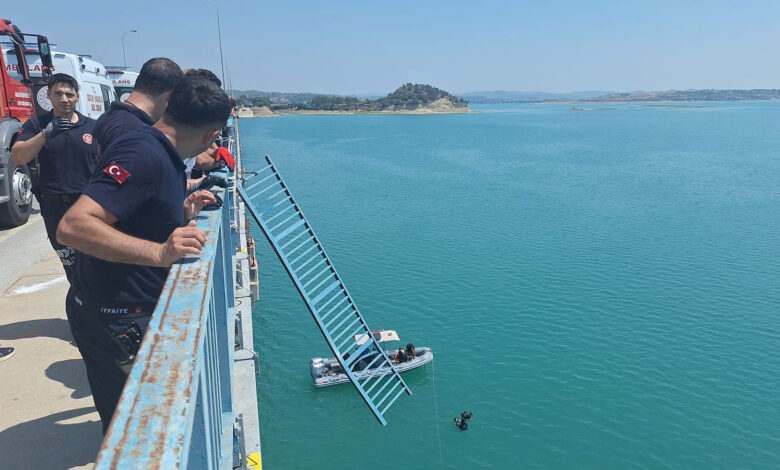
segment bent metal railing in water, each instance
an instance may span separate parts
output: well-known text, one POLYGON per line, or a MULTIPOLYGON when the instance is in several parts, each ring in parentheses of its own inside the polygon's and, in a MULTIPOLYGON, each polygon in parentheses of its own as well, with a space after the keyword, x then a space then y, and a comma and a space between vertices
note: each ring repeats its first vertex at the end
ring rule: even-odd
POLYGON ((273 248, 310 311, 317 325, 347 376, 381 424, 386 425, 384 414, 403 393, 412 393, 386 354, 375 354, 372 362, 366 366, 360 359, 371 349, 377 352, 381 349, 314 232, 270 159, 266 155, 266 166, 256 172, 246 190, 239 187, 238 192, 273 248), (366 335, 371 338, 354 350, 356 335, 366 335))

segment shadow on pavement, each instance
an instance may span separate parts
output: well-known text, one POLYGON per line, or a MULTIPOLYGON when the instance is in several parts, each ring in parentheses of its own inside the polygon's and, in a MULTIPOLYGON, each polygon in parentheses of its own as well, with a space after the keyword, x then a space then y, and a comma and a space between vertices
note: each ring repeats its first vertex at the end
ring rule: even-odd
POLYGON ((0 325, 0 341, 5 340, 14 340, 37 337, 48 337, 60 339, 73 344, 73 340, 67 319, 57 318, 47 318, 24 321, 5 325, 0 325))
POLYGON ((73 390, 70 398, 77 399, 91 396, 91 391, 88 382, 84 362, 80 359, 71 359, 53 363, 46 369, 45 373, 47 377, 60 383, 73 390))
POLYGON ((4 468, 13 469, 36 468, 52 470, 64 470, 94 462, 103 439, 100 421, 88 421, 70 424, 62 424, 61 422, 92 413, 93 406, 61 412, 16 425, 0 432, 0 465, 4 468))

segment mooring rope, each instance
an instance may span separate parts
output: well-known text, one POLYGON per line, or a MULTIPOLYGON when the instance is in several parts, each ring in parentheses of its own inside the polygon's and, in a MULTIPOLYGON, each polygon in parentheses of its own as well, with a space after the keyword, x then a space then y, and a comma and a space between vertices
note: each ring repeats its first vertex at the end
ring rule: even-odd
POLYGON ((439 424, 438 410, 437 397, 435 383, 435 370, 434 361, 431 362, 432 370, 433 396, 434 398, 435 420, 435 424, 438 443, 438 447, 440 458, 440 465, 442 469, 444 468, 443 461, 442 447, 440 435, 439 424))

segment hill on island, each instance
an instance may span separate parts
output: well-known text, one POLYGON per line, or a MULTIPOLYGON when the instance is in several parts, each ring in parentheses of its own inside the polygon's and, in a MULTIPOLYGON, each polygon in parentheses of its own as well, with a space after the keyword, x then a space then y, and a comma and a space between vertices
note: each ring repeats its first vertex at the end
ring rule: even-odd
POLYGON ((380 110, 414 110, 421 107, 429 107, 435 104, 448 104, 452 107, 457 108, 463 108, 467 107, 467 101, 456 97, 445 91, 429 85, 407 83, 385 97, 377 100, 367 100, 367 102, 376 104, 380 110))
POLYGON ((363 100, 355 97, 347 97, 328 95, 318 95, 303 103, 296 104, 296 109, 301 110, 383 112, 388 111, 414 111, 422 109, 429 109, 433 111, 444 111, 448 109, 467 109, 467 102, 431 85, 406 83, 385 97, 377 99, 367 99, 363 100))

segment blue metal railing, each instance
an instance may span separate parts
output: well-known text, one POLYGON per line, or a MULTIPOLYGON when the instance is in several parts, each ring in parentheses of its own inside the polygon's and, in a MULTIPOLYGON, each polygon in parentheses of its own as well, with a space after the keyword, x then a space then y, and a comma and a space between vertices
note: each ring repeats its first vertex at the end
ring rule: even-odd
POLYGON ((223 191, 223 208, 201 212, 196 225, 209 236, 200 256, 185 258, 172 267, 96 462, 94 469, 166 469, 179 468, 202 469, 233 469, 234 455, 232 377, 235 335, 234 290, 237 237, 231 228, 234 224, 235 193, 230 188, 223 191))

